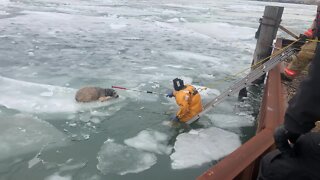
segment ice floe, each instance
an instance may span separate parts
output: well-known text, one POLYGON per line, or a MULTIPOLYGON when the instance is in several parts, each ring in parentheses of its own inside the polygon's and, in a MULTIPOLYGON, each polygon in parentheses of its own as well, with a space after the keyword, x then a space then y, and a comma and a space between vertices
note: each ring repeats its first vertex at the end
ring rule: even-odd
POLYGON ((177 136, 176 141, 174 147, 174 153, 172 153, 170 157, 172 161, 171 166, 174 169, 181 169, 201 166, 202 164, 217 160, 227 155, 241 145, 241 143, 238 135, 234 133, 226 131, 222 129, 214 127, 210 127, 212 128, 204 129, 192 130, 187 133, 183 133, 177 136))
POLYGON ((115 143, 111 141, 106 141, 101 148, 97 156, 98 162, 97 168, 104 174, 110 174, 108 173, 123 175, 130 173, 138 173, 147 169, 148 169, 155 164, 157 160, 156 156, 152 153, 144 152, 128 146, 115 143))
POLYGON ((72 176, 68 175, 64 176, 62 176, 58 173, 55 173, 45 178, 44 180, 72 180, 72 176))
MULTIPOLYGON (((35 151, 38 151, 44 147, 48 148, 56 146, 62 146, 67 144, 66 136, 50 124, 40 119, 30 115, 24 114, 18 114, 11 117, 1 116, 0 119, 0 159, 4 159, 15 156, 35 151)), ((34 162, 30 162, 29 166, 32 166, 34 162)))
POLYGON ((252 126, 254 122, 254 117, 245 113, 244 114, 243 116, 239 115, 221 114, 217 113, 214 113, 206 115, 212 122, 215 126, 222 128, 242 127, 248 126, 252 126))
POLYGON ((42 84, 16 80, 0 76, 0 84, 2 85, 0 91, 0 104, 5 106, 8 108, 15 109, 26 112, 42 113, 43 112, 49 113, 62 112, 74 112, 79 110, 107 106, 124 99, 124 96, 117 99, 104 102, 78 103, 74 100, 74 96, 77 90, 75 89, 64 87, 42 84))
POLYGON ((128 139, 127 139, 123 142, 128 145, 137 149, 144 150, 149 152, 153 152, 159 154, 170 154, 172 150, 172 148, 168 143, 170 137, 166 134, 157 131, 151 130, 144 130, 140 132, 139 131, 138 135, 132 138, 128 139))

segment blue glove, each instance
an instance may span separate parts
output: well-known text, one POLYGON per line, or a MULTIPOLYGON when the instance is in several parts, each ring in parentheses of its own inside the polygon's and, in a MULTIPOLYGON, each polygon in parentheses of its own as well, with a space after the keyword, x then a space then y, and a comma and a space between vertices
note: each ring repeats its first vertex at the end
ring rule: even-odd
POLYGON ((176 122, 180 122, 179 118, 175 115, 171 117, 171 121, 176 122))
POLYGON ((166 97, 172 98, 174 95, 173 96, 173 91, 171 90, 170 89, 167 93, 166 97))

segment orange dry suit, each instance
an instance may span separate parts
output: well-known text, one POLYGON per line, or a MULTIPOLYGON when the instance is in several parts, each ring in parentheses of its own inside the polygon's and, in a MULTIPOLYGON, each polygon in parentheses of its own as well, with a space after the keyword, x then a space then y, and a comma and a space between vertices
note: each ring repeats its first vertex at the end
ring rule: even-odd
POLYGON ((177 105, 179 105, 179 109, 176 114, 176 115, 179 119, 182 122, 186 122, 196 115, 201 112, 203 108, 202 107, 201 97, 197 90, 193 86, 189 85, 185 85, 185 86, 182 90, 176 91, 174 93, 177 105))

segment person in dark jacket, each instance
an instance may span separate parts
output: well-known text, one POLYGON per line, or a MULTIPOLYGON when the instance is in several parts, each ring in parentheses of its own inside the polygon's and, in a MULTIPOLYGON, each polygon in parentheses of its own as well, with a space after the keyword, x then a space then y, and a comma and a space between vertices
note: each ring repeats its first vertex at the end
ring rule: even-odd
POLYGON ((258 176, 258 180, 281 180, 285 179, 292 180, 320 180, 320 132, 310 132, 311 129, 315 127, 315 123, 320 119, 320 48, 318 43, 314 60, 311 63, 308 76, 301 84, 299 89, 294 97, 289 101, 289 105, 284 118, 284 124, 276 129, 274 136, 276 145, 278 149, 267 154, 262 160, 260 166, 260 171, 258 176))

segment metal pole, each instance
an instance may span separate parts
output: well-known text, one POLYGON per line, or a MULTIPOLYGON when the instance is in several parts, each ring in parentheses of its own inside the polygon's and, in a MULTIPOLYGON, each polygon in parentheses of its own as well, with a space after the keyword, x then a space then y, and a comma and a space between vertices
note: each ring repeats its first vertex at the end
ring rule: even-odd
POLYGON ((299 37, 289 30, 284 27, 280 24, 279 23, 279 28, 285 32, 293 37, 293 38, 298 39, 299 39, 299 37))

